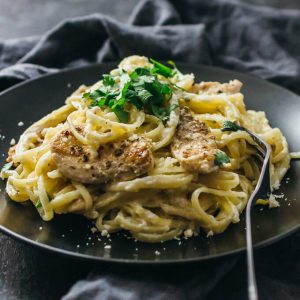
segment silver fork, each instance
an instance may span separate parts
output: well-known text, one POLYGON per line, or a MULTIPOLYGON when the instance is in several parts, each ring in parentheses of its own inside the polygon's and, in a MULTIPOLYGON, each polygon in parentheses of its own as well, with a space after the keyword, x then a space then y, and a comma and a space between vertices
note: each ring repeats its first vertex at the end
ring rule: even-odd
POLYGON ((252 237, 251 220, 251 211, 252 207, 255 203, 255 201, 260 197, 258 196, 265 197, 271 194, 270 175, 270 159, 271 149, 269 144, 267 143, 257 135, 243 127, 240 126, 241 130, 243 130, 247 132, 257 144, 257 149, 261 156, 263 162, 259 178, 257 184, 248 201, 246 209, 246 233, 247 255, 247 262, 248 284, 248 296, 249 300, 257 300, 258 298, 257 286, 256 282, 255 269, 253 251, 252 237))

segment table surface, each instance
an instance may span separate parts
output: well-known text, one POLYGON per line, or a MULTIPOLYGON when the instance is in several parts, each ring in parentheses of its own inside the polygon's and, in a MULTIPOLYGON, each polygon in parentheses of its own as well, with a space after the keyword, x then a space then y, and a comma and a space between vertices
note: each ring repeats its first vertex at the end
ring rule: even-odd
MULTIPOLYGON (((81 261, 75 261, 71 259, 54 255, 18 242, 0 233, 0 299, 57 299, 67 292, 74 282, 87 276, 92 269, 101 270, 102 273, 118 272, 119 270, 109 265, 95 265, 81 261)), ((97 12, 110 15, 122 21, 126 21, 138 0, 89 0, 87 5, 87 0, 49 0, 45 1, 35 0, 16 0, 12 1, 0 0, 0 39, 14 38, 25 36, 40 35, 65 18, 79 16, 97 12)), ((293 8, 300 8, 300 0, 240 0, 249 3, 272 5, 276 7, 293 8)), ((283 248, 288 245, 293 246, 294 241, 292 237, 259 251, 261 257, 270 252, 281 254, 283 248)), ((244 275, 245 262, 243 258, 239 261, 240 266, 236 268, 228 275, 228 279, 239 278, 244 275)), ((147 272, 149 278, 157 275, 157 270, 152 269, 147 272)), ((188 275, 195 267, 186 267, 183 273, 188 275)), ((141 272, 137 269, 131 271, 133 275, 141 272)), ((240 283, 246 288, 246 281, 241 279, 240 283)), ((260 268, 258 263, 258 273, 267 271, 260 268)), ((203 269, 211 267, 208 265, 203 265, 203 269)))

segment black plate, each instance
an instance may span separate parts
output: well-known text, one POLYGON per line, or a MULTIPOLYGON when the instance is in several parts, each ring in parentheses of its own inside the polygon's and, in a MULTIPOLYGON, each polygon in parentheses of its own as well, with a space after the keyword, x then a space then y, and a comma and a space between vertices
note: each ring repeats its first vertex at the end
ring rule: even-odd
MULTIPOLYGON (((80 216, 70 215, 56 216, 52 222, 43 222, 31 204, 19 204, 9 200, 5 192, 5 183, 0 181, 0 229, 4 232, 21 240, 45 249, 79 258, 114 262, 147 263, 170 263, 203 260, 235 253, 245 249, 245 228, 243 216, 240 223, 231 225, 223 234, 207 239, 204 234, 187 240, 176 240, 154 245, 136 242, 126 237, 126 233, 122 232, 110 236, 111 241, 106 237, 90 233, 91 223, 80 216), (111 252, 104 249, 104 244, 111 244, 111 252), (159 256, 155 255, 156 250, 160 252, 159 256)), ((0 164, 4 163, 6 154, 11 138, 17 139, 27 126, 63 104, 65 98, 82 83, 89 85, 99 79, 101 74, 110 71, 117 64, 101 64, 78 69, 70 70, 47 76, 21 84, 10 89, 0 95, 1 108, 0 117, 0 134, 5 136, 0 146, 0 164), (17 127, 18 121, 24 121, 25 127, 17 127)), ((212 67, 179 64, 180 69, 184 72, 194 72, 197 81, 226 81, 236 78, 244 83, 243 91, 248 109, 262 110, 266 112, 272 126, 280 127, 289 142, 291 152, 300 150, 300 98, 289 91, 280 87, 252 76, 212 67)), ((293 161, 291 167, 279 190, 276 194, 284 193, 280 209, 255 208, 253 214, 253 236, 255 245, 265 245, 278 239, 298 229, 300 221, 300 161, 293 161)))

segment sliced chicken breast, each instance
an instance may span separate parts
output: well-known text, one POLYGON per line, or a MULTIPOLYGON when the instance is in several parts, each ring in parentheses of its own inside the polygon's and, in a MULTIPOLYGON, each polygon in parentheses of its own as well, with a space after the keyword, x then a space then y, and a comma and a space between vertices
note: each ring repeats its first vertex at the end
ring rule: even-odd
POLYGON ((56 136, 51 145, 51 149, 55 163, 62 174, 66 177, 78 182, 89 184, 96 184, 109 182, 130 180, 146 173, 153 167, 154 161, 150 142, 143 138, 138 138, 131 140, 125 140, 100 146, 97 157, 93 159, 89 147, 80 143, 69 130, 65 130, 56 136))
POLYGON ((229 83, 211 82, 202 82, 198 84, 193 85, 192 89, 191 87, 191 92, 202 94, 212 94, 210 95, 224 93, 229 95, 232 94, 239 93, 242 87, 242 83, 238 80, 234 80, 230 81, 229 83))
POLYGON ((176 133, 176 134, 171 145, 171 151, 173 155, 181 164, 188 171, 200 173, 209 173, 219 168, 214 163, 215 159, 215 155, 217 152, 217 145, 214 137, 205 123, 199 121, 194 118, 191 111, 187 106, 180 109, 180 118, 176 133))

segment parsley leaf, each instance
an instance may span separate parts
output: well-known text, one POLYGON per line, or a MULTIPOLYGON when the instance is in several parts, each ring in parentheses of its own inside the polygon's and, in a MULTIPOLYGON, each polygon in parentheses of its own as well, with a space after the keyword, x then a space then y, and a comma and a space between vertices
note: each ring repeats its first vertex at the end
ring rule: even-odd
POLYGON ((37 202, 35 205, 36 208, 38 209, 42 208, 42 204, 39 198, 37 202))
POLYGON ((150 90, 142 89, 138 89, 136 92, 137 95, 142 103, 145 105, 149 102, 152 97, 153 100, 153 94, 150 94, 152 93, 148 91, 150 90))
POLYGON ((104 86, 112 86, 116 83, 115 82, 112 76, 108 74, 103 74, 103 79, 102 81, 104 86))
MULTIPOLYGON (((42 208, 42 204, 40 198, 38 198, 38 200, 35 205, 36 208, 38 209, 42 208)), ((49 201, 51 201, 51 197, 48 192, 46 193, 49 201)))
POLYGON ((137 109, 140 110, 143 108, 143 103, 141 99, 140 98, 137 93, 131 85, 127 90, 126 93, 126 97, 127 101, 135 106, 136 106, 137 109))
POLYGON ((84 93, 83 96, 86 99, 92 99, 92 100, 91 106, 100 106, 109 105, 110 101, 116 98, 119 94, 113 89, 109 90, 105 90, 100 88, 92 92, 84 93))
POLYGON ((170 65, 175 69, 177 69, 175 62, 171 60, 169 60, 167 61, 169 65, 170 65))
POLYGON ((87 92, 83 94, 83 98, 89 101, 89 106, 106 106, 111 108, 121 122, 127 123, 129 120, 129 114, 124 107, 127 102, 133 105, 139 110, 143 109, 148 113, 155 115, 163 121, 168 120, 171 111, 177 107, 173 105, 168 106, 167 102, 172 96, 173 91, 171 83, 166 84, 158 80, 158 74, 168 77, 174 76, 176 71, 154 60, 150 60, 154 65, 154 67, 150 69, 146 67, 138 67, 130 74, 123 70, 121 76, 121 82, 127 82, 122 86, 116 83, 111 75, 105 74, 103 75, 102 84, 104 85, 91 92, 87 92))
POLYGON ((124 108, 118 105, 113 108, 113 111, 121 122, 124 123, 128 123, 129 119, 129 115, 128 112, 125 111, 124 108))
POLYGON ((168 107, 159 107, 153 104, 152 103, 151 107, 153 114, 157 117, 163 121, 167 121, 169 118, 171 111, 172 111, 178 107, 178 105, 177 104, 173 104, 168 107))
POLYGON ((133 73, 134 73, 138 76, 149 76, 151 75, 150 70, 146 68, 139 67, 135 69, 133 73))
POLYGON ((215 155, 215 165, 219 165, 218 166, 225 164, 230 163, 230 160, 226 153, 222 151, 218 151, 215 155))
POLYGON ((150 57, 150 62, 153 63, 154 67, 151 71, 152 74, 158 74, 162 75, 166 77, 172 77, 176 74, 176 70, 173 69, 167 66, 166 66, 159 62, 151 58, 150 57))
POLYGON ((243 129, 240 126, 233 122, 226 120, 228 121, 225 121, 222 128, 221 129, 222 132, 229 131, 237 131, 243 129))
POLYGON ((4 164, 4 165, 1 170, 1 172, 4 172, 8 170, 13 166, 13 162, 11 162, 4 164))

